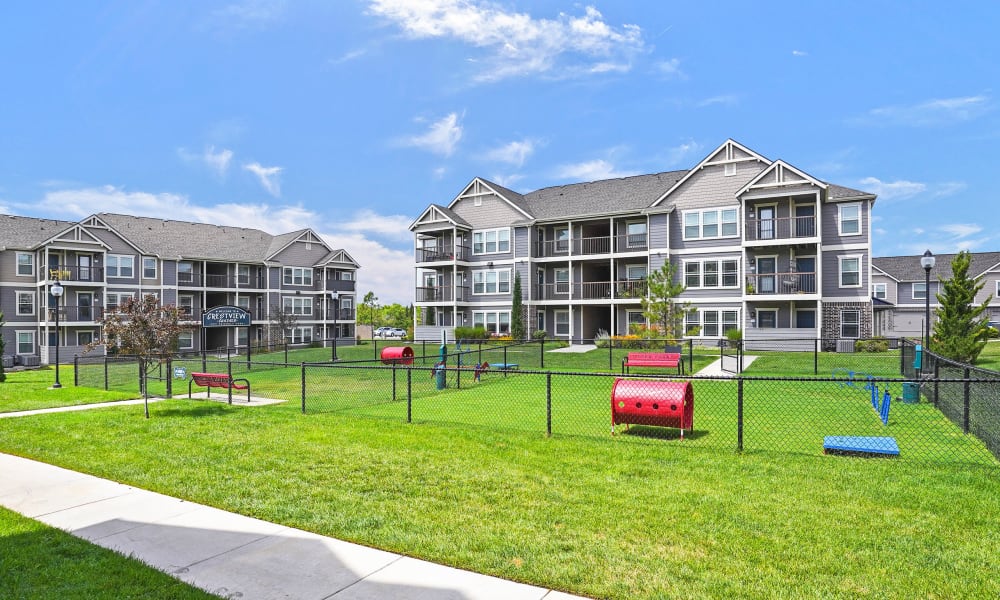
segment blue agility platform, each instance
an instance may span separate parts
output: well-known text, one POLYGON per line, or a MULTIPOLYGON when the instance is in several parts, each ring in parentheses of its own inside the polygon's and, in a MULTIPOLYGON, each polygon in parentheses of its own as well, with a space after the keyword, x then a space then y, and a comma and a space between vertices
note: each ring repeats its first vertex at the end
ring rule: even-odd
POLYGON ((895 438, 891 437, 838 436, 825 436, 824 441, 824 453, 834 453, 853 454, 898 456, 900 452, 895 438))

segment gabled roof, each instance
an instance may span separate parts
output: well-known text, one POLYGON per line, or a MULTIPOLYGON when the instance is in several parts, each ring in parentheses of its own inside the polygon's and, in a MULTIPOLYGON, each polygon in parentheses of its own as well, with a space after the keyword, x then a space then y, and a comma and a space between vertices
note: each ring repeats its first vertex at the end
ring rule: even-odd
POLYGON ((823 189, 827 188, 828 184, 817 179, 788 163, 779 159, 774 162, 759 173, 737 192, 736 196, 741 196, 755 187, 771 188, 771 189, 789 186, 808 184, 814 185, 823 189), (768 179, 773 179, 773 182, 761 183, 768 179))
POLYGON ((326 266, 332 264, 348 264, 360 269, 360 265, 343 249, 337 249, 332 251, 315 264, 314 266, 319 267, 326 266))
POLYGON ((214 260, 232 262, 248 262, 263 263, 270 255, 269 250, 274 239, 298 235, 302 232, 273 236, 263 231, 256 229, 142 217, 101 212, 98 217, 114 229, 118 234, 142 248, 144 252, 168 259, 180 258, 214 260))
POLYGON ((47 240, 76 225, 74 222, 9 215, 0 215, 0 247, 7 249, 33 250, 40 246, 47 240))
POLYGON ((329 251, 332 250, 321 237, 308 227, 304 229, 279 235, 273 237, 267 252, 266 259, 271 260, 275 256, 290 246, 295 242, 303 239, 307 242, 320 244, 329 251))
POLYGON ((527 205, 536 219, 556 219, 622 212, 633 212, 650 207, 663 192, 685 176, 689 171, 681 170, 581 183, 545 188, 523 195, 527 205))
POLYGON ((728 139, 711 152, 701 161, 691 169, 653 202, 651 206, 659 205, 675 190, 694 174, 706 166, 713 164, 721 164, 749 160, 754 160, 768 164, 772 163, 768 159, 732 139, 728 139), (734 157, 740 155, 738 159, 734 157))
POLYGON ((421 214, 409 227, 412 232, 418 225, 447 222, 460 227, 471 229, 471 225, 450 209, 436 204, 430 204, 421 214))
POLYGON ((480 177, 476 177, 449 203, 448 208, 450 209, 459 201, 468 194, 469 190, 477 185, 484 186, 490 191, 504 200, 516 210, 521 213, 527 218, 532 218, 530 211, 526 208, 524 199, 522 195, 509 189, 487 180, 480 177))
MULTIPOLYGON (((882 257, 872 257, 872 266, 898 281, 913 282, 923 282, 925 278, 925 271, 920 265, 921 255, 882 257)), ((972 253, 969 273, 970 277, 977 277, 1000 266, 1000 252, 985 252, 983 253, 972 253)), ((950 279, 953 275, 951 268, 951 263, 957 254, 943 254, 935 256, 936 261, 931 273, 932 280, 936 281, 938 277, 945 280, 950 279)))
POLYGON ((828 184, 827 198, 831 200, 860 199, 875 199, 876 195, 868 192, 865 192, 833 184, 828 184))

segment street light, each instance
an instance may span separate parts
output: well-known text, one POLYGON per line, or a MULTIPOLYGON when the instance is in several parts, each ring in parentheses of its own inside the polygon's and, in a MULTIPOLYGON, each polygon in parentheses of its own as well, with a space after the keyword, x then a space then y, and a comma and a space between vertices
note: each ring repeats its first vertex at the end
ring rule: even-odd
POLYGON ((921 265, 925 271, 925 328, 924 350, 929 351, 930 330, 931 326, 930 313, 930 271, 935 265, 936 259, 928 248, 922 256, 920 260, 921 265))
POLYGON ((337 314, 339 310, 339 294, 336 290, 329 293, 333 304, 333 322, 334 330, 333 349, 332 360, 337 361, 337 344, 339 335, 339 331, 337 321, 337 314))
POLYGON ((59 300, 64 292, 64 288, 60 285, 57 279, 50 288, 50 293, 55 299, 55 331, 56 335, 55 354, 55 382, 51 389, 57 389, 62 388, 59 377, 59 300))

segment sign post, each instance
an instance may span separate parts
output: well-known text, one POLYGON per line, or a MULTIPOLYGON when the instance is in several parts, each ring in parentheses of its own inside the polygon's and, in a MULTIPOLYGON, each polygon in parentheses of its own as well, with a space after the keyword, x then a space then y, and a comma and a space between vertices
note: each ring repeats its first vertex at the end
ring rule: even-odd
POLYGON ((205 345, 207 338, 204 329, 220 327, 246 327, 248 347, 247 362, 248 368, 250 368, 250 341, 251 313, 247 310, 240 307, 229 305, 222 305, 203 311, 202 318, 202 337, 203 371, 205 367, 205 345))

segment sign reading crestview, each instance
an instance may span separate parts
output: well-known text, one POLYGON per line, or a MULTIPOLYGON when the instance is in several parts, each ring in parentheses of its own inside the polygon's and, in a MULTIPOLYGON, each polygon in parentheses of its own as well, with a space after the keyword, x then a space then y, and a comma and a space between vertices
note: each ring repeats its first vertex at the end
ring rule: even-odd
POLYGON ((205 311, 202 317, 202 326, 206 328, 213 327, 249 327, 251 324, 251 315, 248 310, 235 306, 224 305, 214 307, 205 311))

